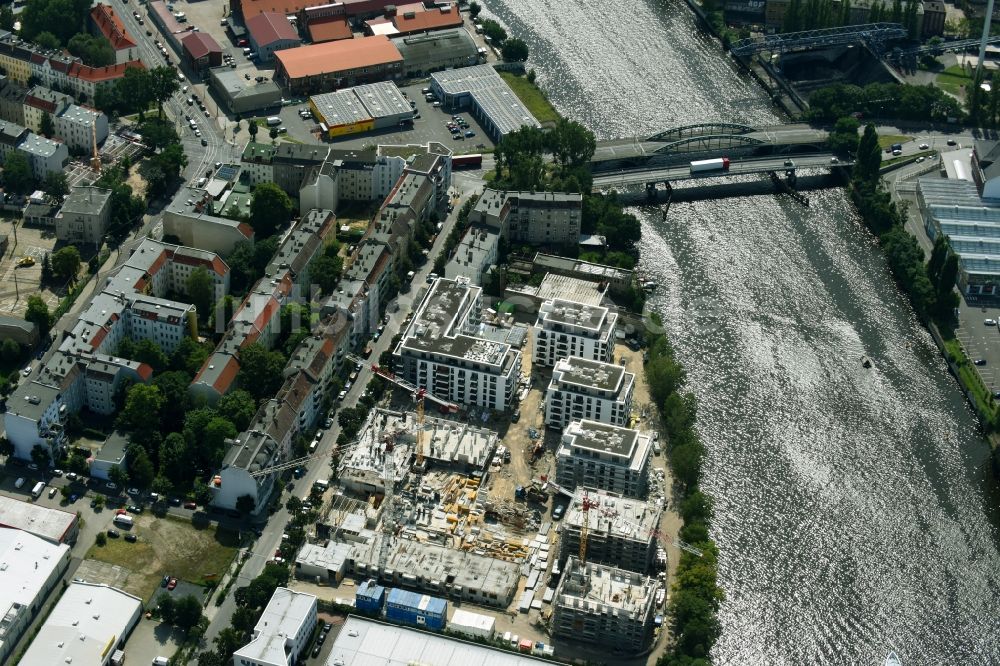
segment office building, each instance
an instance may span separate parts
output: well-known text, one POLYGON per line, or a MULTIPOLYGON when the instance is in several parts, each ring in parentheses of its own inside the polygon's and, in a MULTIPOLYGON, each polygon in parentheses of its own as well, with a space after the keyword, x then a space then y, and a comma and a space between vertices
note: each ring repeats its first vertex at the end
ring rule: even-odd
POLYGON ((275 591, 254 628, 252 641, 233 653, 233 664, 243 666, 293 666, 304 663, 317 621, 317 599, 314 595, 297 592, 279 586, 275 591))
POLYGON ((54 544, 27 532, 7 527, 0 527, 0 663, 12 663, 14 648, 25 630, 42 607, 49 594, 58 584, 70 561, 70 547, 62 543, 54 544))
POLYGON ((606 363, 613 362, 617 314, 602 306, 589 305, 561 299, 554 299, 542 303, 533 329, 534 345, 532 356, 533 365, 552 366, 561 359, 571 356, 606 363))
POLYGON ((140 620, 143 604, 141 599, 110 586, 83 582, 74 582, 69 584, 62 596, 42 625, 21 660, 25 666, 67 664, 74 666, 107 666, 118 653, 140 620))
POLYGON ((467 279, 450 280, 439 278, 432 284, 394 351, 395 365, 407 380, 446 400, 501 411, 510 408, 521 373, 521 352, 505 342, 497 342, 477 335, 482 307, 482 289, 471 285, 467 279))
POLYGON ((635 377, 621 366, 574 357, 559 359, 555 364, 545 398, 545 426, 562 430, 573 420, 590 420, 617 426, 627 426, 630 417, 635 377))

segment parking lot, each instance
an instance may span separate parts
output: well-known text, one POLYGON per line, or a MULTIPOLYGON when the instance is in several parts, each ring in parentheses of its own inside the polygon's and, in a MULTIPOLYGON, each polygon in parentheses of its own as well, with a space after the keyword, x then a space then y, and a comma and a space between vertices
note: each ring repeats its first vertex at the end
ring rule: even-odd
MULTIPOLYGON (((56 243, 54 229, 24 226, 20 219, 4 218, 0 220, 0 235, 8 235, 8 247, 0 261, 0 314, 19 317, 26 311, 28 296, 39 294, 51 310, 59 303, 60 294, 40 287, 41 269, 43 258, 46 253, 51 254, 56 243), (34 265, 17 266, 24 257, 30 257, 34 265), (16 221, 17 227, 15 231, 14 225, 16 221)), ((30 263, 27 259, 24 264, 30 263)))

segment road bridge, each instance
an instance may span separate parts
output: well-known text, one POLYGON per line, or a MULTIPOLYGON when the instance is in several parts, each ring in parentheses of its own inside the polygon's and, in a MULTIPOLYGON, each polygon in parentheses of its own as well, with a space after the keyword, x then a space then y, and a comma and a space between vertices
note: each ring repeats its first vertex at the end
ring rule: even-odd
POLYGON ((824 148, 828 138, 828 132, 802 124, 791 124, 760 128, 753 128, 745 125, 725 123, 703 123, 664 130, 644 139, 633 138, 598 142, 592 161, 594 172, 612 171, 633 167, 687 163, 695 159, 718 157, 744 157, 817 152, 824 148))
POLYGON ((873 23, 787 33, 767 35, 739 40, 732 45, 730 50, 735 56, 748 57, 762 52, 773 53, 783 53, 796 50, 805 50, 852 44, 866 44, 875 54, 884 52, 889 42, 906 38, 908 34, 907 30, 897 23, 873 23))
POLYGON ((592 187, 596 191, 639 186, 654 186, 659 183, 675 183, 680 181, 703 180, 710 180, 741 175, 748 175, 792 171, 800 169, 830 169, 840 167, 851 167, 854 161, 841 161, 828 152, 789 156, 771 156, 733 160, 728 171, 718 171, 691 173, 689 164, 646 168, 625 169, 614 172, 595 174, 592 187), (788 160, 793 162, 792 166, 787 165, 788 160))

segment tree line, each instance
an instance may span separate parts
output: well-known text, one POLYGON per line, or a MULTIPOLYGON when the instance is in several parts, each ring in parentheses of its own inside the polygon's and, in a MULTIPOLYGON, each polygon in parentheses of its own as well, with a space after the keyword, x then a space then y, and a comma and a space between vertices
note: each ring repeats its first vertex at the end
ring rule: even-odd
POLYGON ((945 122, 951 119, 962 122, 966 115, 959 102, 939 88, 931 85, 918 85, 887 83, 873 83, 862 87, 849 84, 836 84, 818 89, 809 96, 809 109, 803 117, 809 121, 831 123, 845 116, 877 117, 926 122, 945 122))
POLYGON ((786 10, 780 32, 793 32, 847 26, 859 23, 874 23, 887 22, 901 24, 908 32, 911 39, 919 39, 918 0, 884 2, 876 2, 870 6, 866 17, 859 16, 859 21, 852 18, 853 8, 850 0, 835 2, 831 0, 791 0, 786 10))
POLYGON ((674 639, 665 654, 657 661, 658 666, 697 666, 710 664, 710 652, 721 631, 717 616, 719 606, 724 596, 717 580, 717 549, 708 532, 713 513, 711 498, 699 489, 705 448, 696 430, 697 400, 692 393, 684 391, 686 375, 662 329, 662 322, 655 313, 652 317, 653 329, 647 331, 648 356, 644 368, 652 400, 659 408, 669 464, 681 493, 680 513, 684 523, 678 537, 703 552, 700 557, 684 550, 681 554, 672 586, 669 607, 674 639))

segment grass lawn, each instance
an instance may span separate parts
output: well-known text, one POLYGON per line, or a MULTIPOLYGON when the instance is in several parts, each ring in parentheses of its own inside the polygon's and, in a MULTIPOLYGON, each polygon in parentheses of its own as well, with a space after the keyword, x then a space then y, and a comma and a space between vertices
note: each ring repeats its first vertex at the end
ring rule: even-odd
POLYGON ((934 151, 927 150, 929 151, 924 151, 911 155, 894 157, 890 159, 881 161, 881 169, 900 162, 913 162, 919 157, 924 156, 922 157, 929 158, 934 154, 934 151))
POLYGON ((199 530, 187 521, 169 516, 161 518, 146 514, 135 517, 135 525, 132 530, 139 538, 138 542, 130 543, 120 539, 109 539, 104 547, 93 545, 85 557, 121 566, 131 571, 125 590, 147 601, 155 594, 164 575, 170 575, 194 584, 203 585, 205 575, 223 573, 229 566, 236 554, 238 545, 238 533, 212 526, 199 530))
POLYGON ((509 72, 500 72, 501 76, 512 89, 526 107, 540 123, 550 122, 554 123, 559 120, 560 116, 541 90, 533 83, 529 82, 525 76, 518 76, 509 72))
POLYGON ((885 149, 896 143, 903 143, 912 140, 914 137, 903 135, 879 135, 879 145, 881 149, 885 149))
POLYGON ((972 80, 966 73, 961 66, 955 65, 946 69, 936 77, 935 85, 951 95, 964 99, 965 91, 964 86, 971 84, 972 80))
POLYGON ((983 383, 975 367, 965 354, 963 349, 958 340, 953 338, 944 340, 945 349, 949 359, 954 359, 958 369, 958 376, 961 386, 970 391, 979 409, 985 414, 993 414, 996 408, 995 403, 989 390, 983 383))

